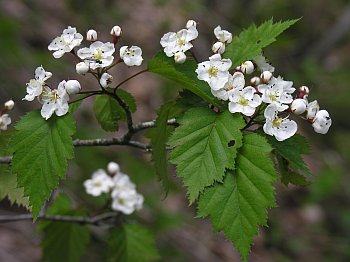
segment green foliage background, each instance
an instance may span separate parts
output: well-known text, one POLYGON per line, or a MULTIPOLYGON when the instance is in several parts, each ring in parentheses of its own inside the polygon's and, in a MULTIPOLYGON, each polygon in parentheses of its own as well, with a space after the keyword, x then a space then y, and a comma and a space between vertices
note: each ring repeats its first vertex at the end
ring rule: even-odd
MULTIPOLYGON (((46 48, 50 41, 68 25, 75 25, 81 33, 92 27, 97 29, 102 40, 109 40, 109 30, 115 23, 123 27, 123 43, 142 46, 146 61, 160 49, 159 40, 164 33, 182 28, 187 19, 192 18, 199 22, 200 39, 196 43, 196 52, 201 60, 207 59, 213 39, 212 29, 218 24, 236 34, 254 22, 258 24, 273 17, 275 21, 302 17, 301 21, 280 36, 276 42, 265 50, 266 55, 276 67, 278 73, 293 81, 297 87, 305 84, 311 88, 310 100, 317 99, 322 107, 331 113, 333 125, 327 137, 315 134, 310 126, 300 124, 300 131, 311 141, 312 153, 306 158, 312 174, 309 179, 313 182, 311 186, 304 188, 277 184, 277 203, 279 207, 269 212, 268 229, 261 229, 250 257, 256 261, 309 261, 310 256, 318 261, 345 261, 350 259, 350 215, 349 174, 350 148, 349 88, 350 78, 350 24, 338 24, 349 13, 350 6, 347 0, 329 1, 307 0, 297 1, 258 0, 250 1, 188 1, 141 0, 133 1, 60 1, 53 3, 49 1, 36 0, 31 1, 4 1, 0 3, 0 104, 12 97, 17 103, 13 116, 15 122, 27 111, 38 108, 38 104, 20 101, 25 93, 25 83, 31 78, 35 68, 39 65, 54 73, 53 83, 57 83, 62 79, 76 77, 72 58, 66 56, 58 61, 54 59, 46 48)), ((110 161, 117 161, 136 183, 146 198, 146 207, 151 211, 139 215, 156 235, 161 257, 167 261, 235 261, 239 259, 232 247, 221 235, 214 235, 207 220, 193 220, 196 212, 195 207, 187 207, 186 196, 179 180, 174 177, 174 169, 170 170, 169 192, 168 197, 156 181, 157 177, 148 163, 151 156, 138 151, 122 147, 106 148, 80 148, 75 150, 76 160, 69 163, 68 177, 59 187, 66 192, 73 192, 79 203, 90 203, 88 209, 93 210, 106 204, 104 199, 93 199, 83 192, 82 181, 88 178, 94 170, 105 166, 110 161)), ((136 118, 141 121, 155 118, 155 110, 162 102, 174 97, 179 89, 174 83, 146 74, 123 87, 135 96, 138 107, 136 118)), ((83 103, 76 115, 78 130, 76 137, 83 138, 105 137, 111 134, 100 129, 92 108, 93 99, 83 103)), ((86 260, 94 261, 105 255, 100 240, 91 239, 86 260)), ((132 73, 124 67, 120 67, 117 76, 117 83, 132 73)), ((1 209, 9 213, 15 209, 5 200, 1 202, 1 209)), ((77 78, 83 82, 83 88, 92 88, 93 79, 77 78)), ((27 256, 37 261, 39 254, 31 251, 27 256)), ((3 224, 0 228, 2 236, 9 229, 3 224)), ((35 241, 28 240, 28 245, 39 246, 35 241)))

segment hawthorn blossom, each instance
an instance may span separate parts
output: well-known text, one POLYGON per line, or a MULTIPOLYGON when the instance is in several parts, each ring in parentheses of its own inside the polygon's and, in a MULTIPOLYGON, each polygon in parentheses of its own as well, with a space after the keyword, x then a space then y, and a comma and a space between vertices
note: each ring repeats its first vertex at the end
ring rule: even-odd
POLYGON ((263 84, 258 86, 258 89, 261 94, 262 92, 262 101, 269 104, 274 103, 278 106, 278 111, 283 111, 287 109, 288 107, 289 106, 285 104, 289 104, 293 102, 293 98, 291 94, 296 90, 292 87, 293 83, 293 82, 289 81, 285 81, 280 77, 276 78, 274 77, 270 80, 269 84, 263 84))
POLYGON ((120 167, 117 163, 113 162, 109 162, 111 163, 108 163, 107 169, 108 173, 112 174, 113 175, 119 173, 120 169, 120 167))
POLYGON ((80 45, 83 39, 83 37, 79 32, 78 34, 75 27, 68 26, 68 28, 63 30, 63 31, 62 35, 57 37, 52 41, 48 47, 48 50, 52 51, 56 51, 52 54, 55 58, 59 58, 63 56, 64 54, 65 53, 70 52, 76 47, 80 45))
POLYGON ((192 43, 190 42, 192 41, 198 37, 198 32, 195 25, 191 25, 187 29, 183 29, 175 33, 176 32, 171 32, 164 34, 160 41, 161 46, 164 48, 164 53, 169 57, 173 57, 176 53, 180 52, 184 53, 193 47, 192 43))
POLYGON ((313 127, 315 132, 322 134, 326 134, 328 131, 332 123, 332 121, 330 117, 328 112, 325 110, 321 110, 317 112, 312 124, 313 127))
POLYGON ((36 68, 35 72, 34 79, 32 79, 25 85, 27 85, 26 89, 27 95, 22 100, 33 101, 35 97, 37 97, 41 95, 44 89, 43 89, 46 84, 45 81, 51 77, 53 73, 43 70, 45 69, 41 66, 36 68))
POLYGON ((11 119, 8 114, 2 114, 4 115, 0 115, 0 130, 7 130, 7 126, 11 124, 11 119))
POLYGON ((41 111, 42 118, 49 119, 52 115, 54 113, 58 116, 60 116, 65 115, 68 111, 69 107, 68 103, 69 99, 69 96, 65 88, 66 81, 64 80, 59 83, 58 88, 58 89, 51 90, 50 88, 46 86, 40 98, 40 101, 43 105, 41 111))
POLYGON ((73 95, 79 93, 81 89, 81 87, 80 83, 76 80, 68 80, 64 85, 65 88, 67 93, 69 94, 67 95, 73 95))
POLYGON ((307 104, 307 106, 306 110, 307 114, 306 115, 307 119, 313 119, 316 115, 320 108, 320 107, 317 100, 315 100, 307 104))
POLYGON ((115 50, 114 44, 109 42, 105 43, 104 43, 100 41, 96 41, 91 44, 89 48, 85 47, 78 50, 77 53, 78 57, 88 64, 91 69, 103 68, 108 66, 112 64, 114 59, 113 54, 115 50))
POLYGON ((84 184, 87 194, 89 194, 93 196, 99 196, 103 193, 108 193, 114 185, 112 178, 108 175, 107 175, 105 171, 101 169, 99 169, 93 173, 92 178, 85 181, 84 184))
POLYGON ((277 104, 273 103, 269 105, 268 105, 266 109, 265 110, 264 115, 266 119, 266 123, 264 124, 263 129, 265 133, 271 136, 275 136, 275 137, 278 141, 282 141, 287 139, 291 137, 296 133, 297 129, 297 125, 295 121, 288 119, 288 117, 284 118, 280 118, 278 115, 279 111, 279 108, 277 104))
POLYGON ((232 64, 231 59, 222 59, 220 54, 215 54, 209 57, 209 61, 206 61, 198 64, 196 71, 198 79, 205 81, 208 83, 212 90, 216 91, 221 89, 225 87, 225 85, 228 81, 229 77, 229 70, 232 64))
POLYGON ((76 71, 77 73, 82 75, 86 74, 89 70, 89 64, 85 62, 78 62, 80 63, 76 64, 76 71))
POLYGON ((240 66, 240 68, 239 66, 241 72, 245 74, 250 74, 254 72, 255 68, 254 64, 253 63, 253 62, 248 60, 248 61, 243 62, 240 66))
POLYGON ((230 103, 229 101, 228 107, 230 112, 233 113, 239 112, 247 116, 251 116, 254 114, 256 107, 260 105, 262 101, 260 96, 257 94, 255 94, 255 88, 248 86, 241 90, 238 89, 234 90, 233 94, 229 97, 230 103))
POLYGON ((244 75, 240 72, 235 72, 233 75, 229 74, 228 79, 228 80, 224 86, 224 87, 218 90, 215 90, 211 89, 212 94, 216 97, 220 99, 225 101, 229 99, 229 96, 231 96, 235 90, 241 90, 244 88, 245 82, 244 75))
POLYGON ((254 56, 253 60, 257 66, 257 67, 261 72, 268 71, 272 73, 276 70, 275 69, 271 64, 267 62, 266 58, 262 55, 259 55, 255 57, 254 56))
POLYGON ((298 115, 302 114, 306 111, 307 105, 307 101, 304 99, 298 98, 294 100, 293 101, 291 105, 291 111, 296 114, 298 115))
POLYGON ((132 190, 114 190, 112 193, 112 198, 113 200, 112 205, 112 209, 118 211, 119 211, 127 215, 129 215, 135 211, 141 209, 143 205, 144 199, 142 195, 137 193, 135 189, 130 189, 132 190))
POLYGON ((217 40, 223 43, 227 43, 228 44, 232 42, 232 33, 231 33, 226 30, 222 30, 220 25, 218 25, 214 30, 214 35, 216 36, 217 40))
POLYGON ((132 46, 129 48, 128 46, 124 46, 120 48, 120 57, 124 62, 127 66, 140 66, 143 60, 142 55, 142 50, 140 47, 136 46, 132 46))
POLYGON ((4 107, 8 110, 12 110, 15 104, 13 100, 9 100, 4 103, 4 107))

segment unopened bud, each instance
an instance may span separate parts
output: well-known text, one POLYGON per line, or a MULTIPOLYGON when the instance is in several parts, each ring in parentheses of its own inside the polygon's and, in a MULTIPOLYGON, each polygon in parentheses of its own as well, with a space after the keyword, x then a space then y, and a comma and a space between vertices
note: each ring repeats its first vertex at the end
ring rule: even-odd
POLYGON ((97 40, 97 32, 95 30, 91 29, 87 31, 86 40, 89 41, 93 42, 97 40))
POLYGON ((212 51, 215 53, 222 54, 225 52, 225 44, 221 42, 217 42, 215 43, 214 43, 212 47, 212 51))
POLYGON ((298 91, 297 97, 300 98, 304 98, 308 96, 309 94, 309 88, 306 86, 301 86, 298 91))
POLYGON ((293 101, 291 105, 291 108, 292 112, 298 115, 303 114, 306 110, 307 106, 307 102, 303 99, 299 98, 294 100, 293 101))
POLYGON ((111 75, 107 73, 103 73, 99 82, 100 82, 101 86, 105 88, 108 87, 110 87, 108 86, 112 83, 113 79, 113 75, 112 77, 111 75))
POLYGON ((247 74, 251 74, 255 69, 254 65, 252 61, 245 61, 245 62, 241 64, 240 68, 242 73, 247 74))
POLYGON ((13 100, 10 100, 6 102, 5 103, 4 105, 7 110, 12 110, 15 104, 13 100))
POLYGON ((89 66, 88 64, 84 62, 81 62, 77 64, 76 67, 76 71, 77 73, 82 75, 86 74, 89 70, 89 66))
POLYGON ((81 87, 80 83, 76 80, 68 80, 65 84, 65 88, 66 90, 69 95, 77 94, 81 89, 81 87))
POLYGON ((186 55, 182 52, 177 52, 176 54, 175 52, 174 58, 175 62, 181 64, 185 62, 186 60, 186 55))
POLYGON ((272 74, 270 71, 265 71, 261 73, 260 78, 262 82, 266 84, 267 83, 270 81, 273 75, 272 74))
POLYGON ((120 37, 122 33, 122 31, 120 26, 113 26, 113 27, 110 32, 111 35, 116 37, 120 37))
POLYGON ((193 20, 188 20, 186 24, 186 28, 189 29, 191 27, 196 27, 197 23, 193 20))
POLYGON ((252 86, 256 86, 260 84, 260 78, 258 77, 254 77, 250 79, 250 85, 252 86))
POLYGON ((119 172, 120 170, 120 168, 118 164, 114 162, 110 162, 107 167, 107 169, 108 173, 113 174, 115 174, 119 172))

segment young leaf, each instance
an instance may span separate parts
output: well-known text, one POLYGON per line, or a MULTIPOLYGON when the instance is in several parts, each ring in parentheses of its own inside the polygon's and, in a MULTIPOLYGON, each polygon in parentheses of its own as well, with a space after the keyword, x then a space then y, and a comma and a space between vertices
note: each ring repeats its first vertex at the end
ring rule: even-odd
POLYGON ((210 86, 205 82, 198 79, 195 72, 197 65, 195 61, 189 59, 183 64, 175 64, 174 59, 166 56, 163 51, 161 51, 151 59, 148 64, 148 70, 151 72, 156 73, 163 76, 168 79, 172 80, 182 85, 184 89, 189 90, 209 103, 221 108, 225 110, 225 106, 211 94, 210 86))
POLYGON ((274 137, 268 136, 267 138, 272 147, 276 150, 278 154, 279 154, 289 162, 289 166, 293 169, 297 171, 301 171, 308 175, 311 175, 311 173, 304 161, 302 155, 310 153, 310 147, 306 139, 298 134, 286 140, 282 141, 277 141, 274 137))
MULTIPOLYGON (((116 100, 112 97, 104 94, 105 95, 100 95, 96 97, 94 105, 94 109, 95 115, 99 123, 104 130, 112 132, 118 130, 118 121, 122 120, 126 120, 126 114, 124 110, 116 100)), ((135 112, 137 108, 136 103, 132 95, 126 91, 119 88, 116 93, 124 102, 128 105, 131 112, 135 112)))
POLYGON ((219 231, 223 230, 227 238, 231 240, 243 259, 246 260, 248 255, 253 238, 258 232, 258 225, 266 225, 267 219, 267 209, 275 206, 274 188, 273 183, 277 177, 273 162, 270 157, 270 153, 272 149, 264 138, 256 134, 246 134, 243 139, 243 145, 239 150, 236 162, 236 171, 228 171, 223 182, 224 183, 216 183, 211 187, 206 188, 200 196, 198 210, 198 216, 203 217, 210 216, 215 231, 219 231))
POLYGON ((169 145, 174 147, 172 152, 170 161, 178 166, 176 167, 177 175, 183 178, 186 188, 187 186, 190 203, 194 201, 205 187, 212 185, 216 181, 221 182, 225 174, 225 169, 234 169, 234 161, 237 153, 237 149, 242 146, 242 134, 240 129, 244 127, 244 122, 240 114, 232 114, 227 111, 220 113, 216 113, 208 108, 193 108, 185 113, 183 117, 178 120, 180 127, 176 128, 169 141, 169 145))
POLYGON ((258 27, 253 24, 247 29, 241 32, 239 36, 235 36, 231 44, 226 47, 226 51, 224 55, 225 58, 230 58, 232 61, 232 69, 239 65, 244 61, 252 59, 256 56, 262 53, 262 49, 277 40, 275 38, 292 25, 296 23, 300 19, 289 20, 282 22, 273 23, 272 18, 262 24, 258 27))
MULTIPOLYGON (((57 262, 64 261, 71 262, 80 261, 81 256, 85 253, 90 237, 90 233, 88 227, 85 225, 81 225, 77 223, 67 222, 59 222, 41 221, 38 227, 38 230, 44 232, 44 234, 41 240, 41 244, 43 251, 43 261, 57 262)), ((70 200, 64 195, 60 195, 55 200, 52 206, 47 210, 47 214, 54 215, 68 215, 72 216, 79 215, 77 216, 84 214, 72 209, 70 200)))
POLYGON ((25 115, 15 126, 16 130, 15 134, 12 136, 9 147, 10 152, 13 153, 12 168, 12 172, 17 174, 17 187, 24 187, 24 195, 29 197, 29 201, 35 218, 38 216, 40 209, 44 203, 49 197, 52 191, 58 186, 59 178, 64 178, 66 173, 67 165, 67 160, 74 157, 72 137, 75 131, 75 123, 73 118, 70 114, 60 117, 52 116, 48 121, 42 118, 39 111, 34 111, 25 115))
POLYGON ((145 228, 138 224, 123 224, 116 228, 111 234, 109 241, 109 253, 108 261, 129 262, 145 262, 157 260, 159 257, 159 255, 156 248, 154 236, 145 228))

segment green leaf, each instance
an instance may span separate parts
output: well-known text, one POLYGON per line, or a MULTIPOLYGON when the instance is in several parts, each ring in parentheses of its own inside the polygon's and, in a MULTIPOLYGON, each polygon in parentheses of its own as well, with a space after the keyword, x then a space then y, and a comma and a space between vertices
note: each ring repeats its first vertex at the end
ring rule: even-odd
POLYGON ((24 197, 24 193, 23 188, 17 188, 16 174, 13 174, 8 170, 0 166, 0 200, 4 199, 6 196, 13 206, 13 204, 16 204, 25 207, 25 208, 30 210, 28 197, 24 197))
POLYGON ((311 175, 311 173, 304 161, 302 155, 309 154, 310 152, 310 147, 305 137, 302 136, 298 134, 286 140, 282 141, 277 141, 274 137, 268 136, 267 138, 272 147, 276 150, 279 155, 280 155, 288 161, 290 167, 295 170, 303 172, 308 175, 311 175))
POLYGON ((281 182, 287 187, 289 183, 294 185, 301 186, 306 186, 310 184, 310 182, 306 180, 306 177, 292 170, 290 167, 288 160, 279 155, 276 155, 277 162, 278 166, 278 168, 281 178, 281 182))
POLYGON ((232 61, 232 69, 239 65, 244 61, 253 59, 256 56, 261 54, 263 48, 267 46, 276 41, 276 37, 292 25, 296 23, 300 19, 289 20, 282 22, 273 23, 272 18, 262 24, 258 27, 253 24, 247 29, 240 33, 240 35, 234 37, 230 45, 227 46, 224 55, 225 58, 230 58, 232 61))
POLYGON ((193 108, 185 113, 183 117, 178 120, 180 127, 176 128, 169 141, 169 145, 173 146, 174 148, 171 154, 171 162, 177 165, 176 169, 177 175, 183 178, 184 183, 188 190, 190 204, 194 201, 205 187, 212 185, 216 181, 221 182, 225 174, 225 169, 233 169, 237 151, 242 145, 242 132, 239 130, 244 127, 244 122, 240 114, 232 114, 227 111, 219 114, 207 108, 193 108))
POLYGON ((15 126, 16 130, 10 141, 9 150, 13 154, 12 167, 12 172, 17 174, 17 187, 24 187, 24 195, 29 197, 29 201, 35 218, 38 216, 40 209, 44 203, 49 197, 54 189, 58 186, 59 178, 64 178, 66 173, 67 165, 67 160, 74 157, 72 136, 75 131, 75 123, 73 117, 69 114, 61 117, 53 116, 48 120, 42 118, 39 111, 34 111, 25 115, 15 126))
POLYGON ((243 259, 246 260, 252 243, 254 235, 257 235, 259 225, 266 225, 267 219, 267 208, 275 207, 274 187, 273 184, 277 177, 270 155, 272 149, 264 138, 256 134, 246 134, 243 139, 243 145, 240 149, 236 162, 236 171, 228 171, 223 183, 215 183, 212 187, 206 188, 200 198, 198 208, 198 215, 201 217, 210 216, 215 231, 224 231, 227 238, 231 240, 243 259))
MULTIPOLYGON (((118 121, 125 120, 127 119, 126 114, 124 110, 116 100, 112 97, 108 95, 103 94, 96 97, 94 105, 94 109, 95 115, 99 123, 104 130, 112 132, 117 131, 119 127, 118 125, 118 121)), ((135 112, 137 108, 136 103, 134 99, 131 94, 124 90, 118 89, 116 93, 124 102, 128 105, 131 112, 135 112)))
POLYGON ((144 262, 157 260, 159 256, 156 248, 154 236, 145 228, 141 225, 137 224, 123 224, 116 228, 111 234, 109 241, 109 253, 108 261, 129 262, 144 262))
POLYGON ((225 106, 211 94, 210 86, 205 82, 198 79, 195 72, 197 65, 195 61, 188 58, 184 64, 179 64, 175 63, 173 58, 170 58, 165 55, 163 51, 161 51, 151 59, 148 64, 148 69, 149 71, 160 75, 168 79, 176 82, 182 85, 184 89, 189 90, 209 103, 214 105, 225 110, 225 106))
MULTIPOLYGON (((43 251, 43 261, 57 262, 64 261, 71 262, 80 261, 81 256, 86 252, 90 237, 90 233, 88 227, 77 223, 67 222, 61 222, 41 221, 38 227, 38 230, 44 232, 44 234, 41 240, 41 244, 43 251)), ((64 195, 58 196, 52 206, 48 209, 47 214, 54 215, 70 215, 68 216, 82 215, 83 213, 72 209, 70 200, 64 195)))

